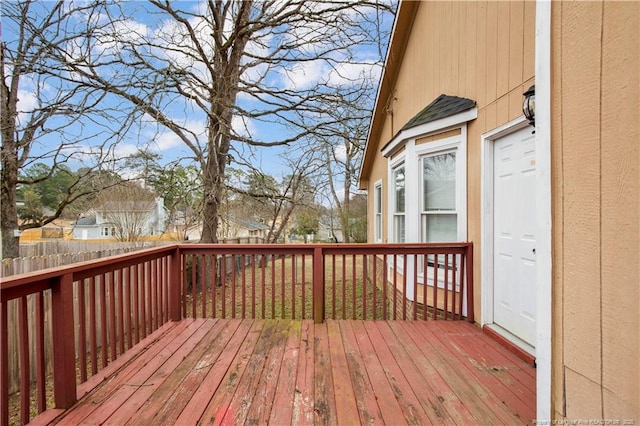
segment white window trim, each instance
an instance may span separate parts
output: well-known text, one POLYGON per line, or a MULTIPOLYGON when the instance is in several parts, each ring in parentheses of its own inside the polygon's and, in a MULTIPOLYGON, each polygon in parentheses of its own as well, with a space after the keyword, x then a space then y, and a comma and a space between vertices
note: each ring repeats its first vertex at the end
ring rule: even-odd
POLYGON ((440 140, 416 146, 415 152, 418 171, 419 192, 418 209, 418 228, 416 230, 419 240, 422 236, 420 226, 422 207, 422 158, 428 155, 435 154, 442 152, 456 152, 456 202, 457 224, 457 241, 467 241, 467 166, 467 132, 466 125, 461 126, 461 134, 440 140))
POLYGON ((374 243, 381 243, 383 239, 384 229, 384 207, 383 203, 384 199, 383 194, 383 183, 382 178, 374 183, 374 210, 373 214, 374 218, 374 243), (378 231, 377 225, 378 221, 377 217, 378 213, 377 208, 377 202, 380 206, 380 228, 378 231), (377 188, 380 188, 379 196, 380 198, 378 201, 376 198, 378 194, 377 188))
MULTIPOLYGON (((467 141, 468 135, 466 121, 477 117, 477 110, 475 109, 457 115, 451 120, 444 119, 411 129, 413 136, 404 143, 404 150, 394 158, 390 158, 388 162, 388 184, 387 192, 388 198, 387 205, 390 211, 387 221, 387 230, 390 237, 395 243, 394 227, 394 203, 393 172, 399 166, 404 164, 405 170, 405 243, 419 243, 421 239, 420 226, 421 207, 422 197, 409 196, 412 194, 420 194, 422 186, 421 179, 421 158, 425 155, 442 151, 456 150, 456 207, 458 211, 458 241, 467 241, 467 141), (460 134, 431 142, 416 145, 416 140, 422 138, 460 128, 460 134), (462 117, 466 119, 462 124, 456 122, 462 117), (451 123, 457 123, 452 128, 451 123)), ((415 265, 412 258, 407 258, 407 265, 397 264, 397 271, 412 276, 415 265)), ((402 140, 396 141, 392 149, 388 147, 382 152, 387 154, 400 148, 402 140)), ((407 290, 407 298, 415 301, 415 289, 412 285, 407 290)), ((444 273, 438 283, 439 287, 444 287, 444 273)), ((418 274, 418 282, 424 282, 422 274, 418 274)), ((462 312, 466 312, 466 302, 462 312)))
POLYGON ((388 203, 389 207, 388 230, 387 228, 389 238, 393 243, 397 243, 394 228, 395 213, 396 209, 395 202, 395 184, 394 171, 400 167, 404 167, 405 171, 405 204, 404 208, 405 226, 404 234, 405 236, 405 243, 410 241, 407 241, 407 218, 408 208, 407 185, 407 169, 404 154, 393 161, 389 169, 389 180, 390 184, 388 190, 388 203))

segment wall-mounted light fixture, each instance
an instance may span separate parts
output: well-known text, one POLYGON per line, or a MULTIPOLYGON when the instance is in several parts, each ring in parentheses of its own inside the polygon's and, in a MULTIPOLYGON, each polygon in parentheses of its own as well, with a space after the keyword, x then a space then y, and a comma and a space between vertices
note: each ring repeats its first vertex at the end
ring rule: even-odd
POLYGON ((522 108, 523 110, 524 116, 528 119, 530 124, 535 127, 535 85, 532 85, 527 91, 523 93, 524 99, 522 108))

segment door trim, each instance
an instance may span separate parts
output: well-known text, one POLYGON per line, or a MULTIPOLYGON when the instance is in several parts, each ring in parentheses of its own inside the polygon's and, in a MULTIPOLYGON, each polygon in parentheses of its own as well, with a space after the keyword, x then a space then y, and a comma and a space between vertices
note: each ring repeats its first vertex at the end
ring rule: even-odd
POLYGON ((481 138, 481 272, 482 276, 481 285, 481 316, 480 320, 481 326, 490 325, 494 322, 493 295, 494 291, 493 257, 494 211, 494 149, 495 141, 530 126, 524 115, 501 126, 483 134, 481 138))

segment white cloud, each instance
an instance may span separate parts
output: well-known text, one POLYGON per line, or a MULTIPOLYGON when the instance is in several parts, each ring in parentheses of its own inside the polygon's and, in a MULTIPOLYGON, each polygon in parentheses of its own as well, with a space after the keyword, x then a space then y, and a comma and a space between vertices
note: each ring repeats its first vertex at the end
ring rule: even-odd
POLYGON ((334 154, 337 160, 342 161, 342 162, 346 161, 346 147, 343 145, 339 145, 334 148, 334 154))
POLYGON ((327 65, 322 61, 310 61, 297 64, 291 68, 284 70, 284 75, 282 76, 284 88, 292 90, 304 90, 312 87, 320 81, 327 73, 327 65))
POLYGON ((367 80, 378 81, 381 71, 381 65, 372 62, 370 63, 342 63, 337 65, 329 74, 328 82, 332 85, 348 85, 367 80))
POLYGON ((255 137, 258 131, 256 126, 250 119, 243 117, 237 116, 232 117, 232 128, 235 133, 241 136, 246 137, 255 137))

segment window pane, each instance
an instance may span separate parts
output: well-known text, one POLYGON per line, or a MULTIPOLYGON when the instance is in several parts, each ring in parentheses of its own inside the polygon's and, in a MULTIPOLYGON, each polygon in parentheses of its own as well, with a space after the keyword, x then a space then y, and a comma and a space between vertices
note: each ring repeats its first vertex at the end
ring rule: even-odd
POLYGON ((455 210, 455 186, 456 160, 454 152, 426 157, 423 160, 423 207, 424 211, 442 210, 455 210))
POLYGON ((375 209, 376 213, 381 213, 382 211, 382 206, 381 202, 382 194, 382 189, 381 185, 379 185, 375 187, 375 209))
POLYGON ((394 177, 395 199, 395 212, 400 213, 405 212, 405 178, 404 167, 400 167, 394 171, 394 177))
POLYGON ((395 242, 402 243, 400 242, 405 242, 405 215, 398 215, 394 217, 394 232, 395 242))
POLYGON ((457 214, 431 214, 429 215, 424 215, 426 221, 426 225, 425 229, 426 233, 426 242, 453 242, 457 241, 457 214))

